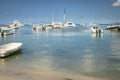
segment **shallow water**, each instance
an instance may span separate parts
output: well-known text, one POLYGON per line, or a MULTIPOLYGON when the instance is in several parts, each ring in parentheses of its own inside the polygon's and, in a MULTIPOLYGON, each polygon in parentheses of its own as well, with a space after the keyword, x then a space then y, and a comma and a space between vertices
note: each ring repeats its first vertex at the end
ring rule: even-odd
MULTIPOLYGON (((120 43, 120 33, 115 32, 111 32, 104 30, 104 32, 102 35, 98 35, 92 34, 89 30, 89 28, 77 25, 77 27, 75 28, 69 28, 58 30, 53 30, 45 32, 38 32, 32 31, 31 26, 26 26, 22 27, 18 30, 16 32, 14 35, 4 36, 5 37, 0 37, 0 45, 12 42, 22 42, 23 44, 21 51, 16 54, 11 56, 4 59, 0 59, 0 70, 3 72, 7 71, 5 70, 10 70, 10 68, 14 68, 22 70, 24 73, 24 69, 29 71, 31 69, 39 72, 40 71, 51 71, 69 73, 79 75, 84 75, 100 77, 104 77, 110 79, 119 80, 120 70, 120 47, 119 49, 120 43)), ((103 26, 102 24, 102 28, 105 28, 104 24, 103 26)))

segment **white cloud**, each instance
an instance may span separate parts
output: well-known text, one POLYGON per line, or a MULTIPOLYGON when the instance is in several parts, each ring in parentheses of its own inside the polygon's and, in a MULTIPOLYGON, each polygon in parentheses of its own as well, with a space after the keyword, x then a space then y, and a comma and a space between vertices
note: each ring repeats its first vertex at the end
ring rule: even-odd
POLYGON ((120 0, 118 0, 111 5, 114 7, 120 7, 120 0))

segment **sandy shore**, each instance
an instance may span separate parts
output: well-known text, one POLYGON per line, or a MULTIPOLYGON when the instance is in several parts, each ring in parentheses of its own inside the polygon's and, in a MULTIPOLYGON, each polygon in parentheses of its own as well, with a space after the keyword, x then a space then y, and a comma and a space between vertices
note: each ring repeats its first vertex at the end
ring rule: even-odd
POLYGON ((10 77, 4 76, 0 76, 0 80, 107 80, 109 79, 104 79, 91 77, 81 76, 77 77, 65 76, 66 77, 60 76, 55 76, 57 75, 49 76, 51 75, 47 76, 43 76, 39 75, 37 76, 33 76, 25 78, 21 77, 22 78, 18 77, 20 78, 15 78, 11 76, 12 77, 8 76, 10 77))
POLYGON ((112 80, 112 79, 95 77, 88 76, 77 74, 67 73, 60 71, 62 72, 56 71, 55 71, 47 69, 41 69, 29 67, 25 67, 27 68, 23 67, 14 65, 3 65, 5 66, 0 66, 0 80, 112 80))
POLYGON ((39 72, 31 71, 27 72, 23 72, 19 71, 21 72, 9 72, 1 74, 1 71, 0 74, 0 80, 108 80, 110 79, 106 79, 93 77, 80 75, 66 74, 68 73, 57 72, 49 71, 51 72, 45 71, 39 72))

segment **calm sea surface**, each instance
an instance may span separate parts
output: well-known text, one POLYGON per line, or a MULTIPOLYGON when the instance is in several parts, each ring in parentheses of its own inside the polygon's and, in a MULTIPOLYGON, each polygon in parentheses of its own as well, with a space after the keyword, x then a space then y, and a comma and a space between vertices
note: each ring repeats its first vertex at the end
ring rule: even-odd
MULTIPOLYGON (((53 30, 45 32, 38 32, 32 31, 32 30, 31 26, 24 26, 17 30, 15 34, 2 37, 0 37, 0 45, 12 42, 22 42, 23 44, 21 51, 17 54, 11 56, 4 59, 0 59, 0 66, 0 70, 5 70, 6 68, 7 67, 12 66, 13 68, 18 67, 20 67, 22 71, 26 70, 33 69, 40 71, 41 70, 45 70, 69 73, 76 74, 87 75, 91 76, 104 77, 112 79, 112 78, 118 80, 120 79, 120 33, 115 32, 111 32, 104 30, 104 31, 103 35, 95 35, 90 32, 89 28, 78 25, 77 26, 76 28, 69 28, 58 30, 53 30)), ((102 28, 105 29, 106 25, 102 25, 102 28)))

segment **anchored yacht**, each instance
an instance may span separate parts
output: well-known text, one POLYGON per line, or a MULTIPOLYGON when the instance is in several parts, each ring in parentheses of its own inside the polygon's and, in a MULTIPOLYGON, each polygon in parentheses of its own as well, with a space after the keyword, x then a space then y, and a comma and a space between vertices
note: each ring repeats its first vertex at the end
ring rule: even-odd
POLYGON ((75 27, 76 25, 71 21, 66 22, 64 23, 64 27, 75 27))
POLYGON ((92 26, 94 27, 90 27, 92 28, 90 29, 92 33, 99 34, 103 33, 103 29, 97 26, 92 26))

